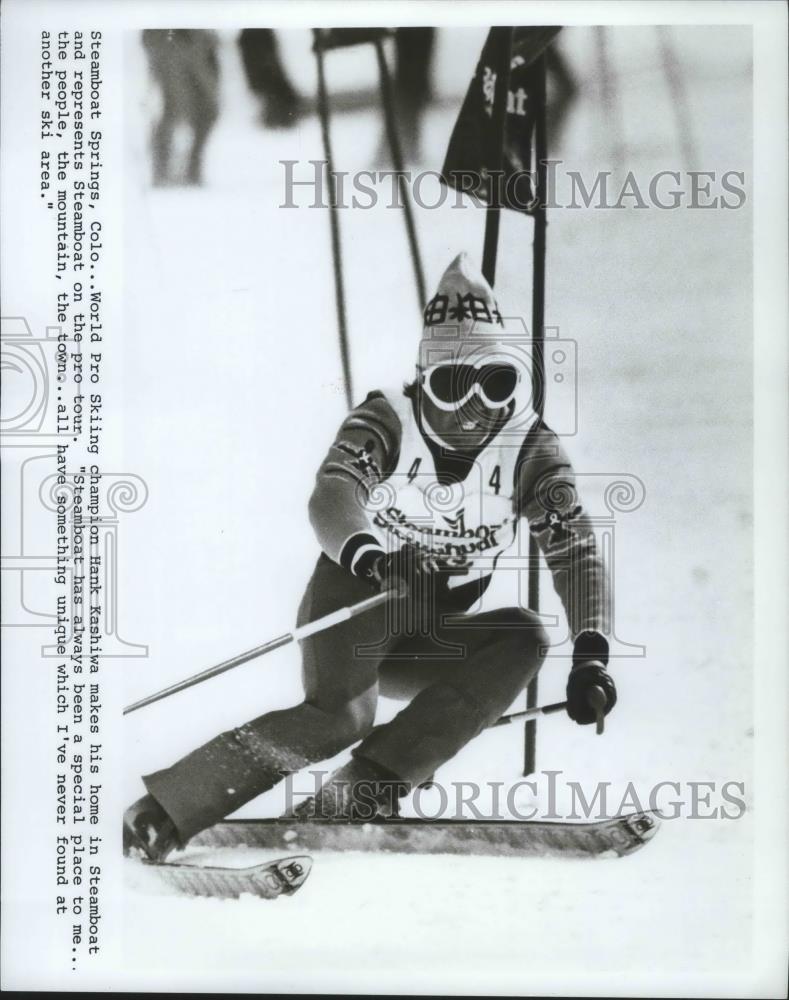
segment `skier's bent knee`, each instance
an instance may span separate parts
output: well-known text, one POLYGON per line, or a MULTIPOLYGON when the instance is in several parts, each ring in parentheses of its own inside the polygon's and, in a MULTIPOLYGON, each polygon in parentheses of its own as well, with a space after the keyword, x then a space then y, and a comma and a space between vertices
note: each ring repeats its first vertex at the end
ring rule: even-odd
POLYGON ((498 633, 498 642, 514 647, 518 651, 523 653, 524 665, 531 669, 536 665, 540 665, 544 659, 551 644, 545 628, 529 613, 524 611, 521 619, 505 628, 497 628, 494 634, 498 633))

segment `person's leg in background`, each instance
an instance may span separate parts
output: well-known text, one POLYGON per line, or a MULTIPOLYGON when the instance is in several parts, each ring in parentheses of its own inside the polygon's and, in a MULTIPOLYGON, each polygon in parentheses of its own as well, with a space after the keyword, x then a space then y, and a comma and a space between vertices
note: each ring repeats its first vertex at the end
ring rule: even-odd
POLYGON ((275 32, 271 29, 244 29, 240 32, 238 43, 248 84, 260 102, 260 119, 263 124, 270 127, 287 127, 293 125, 298 118, 301 101, 288 76, 281 58, 275 32))
POLYGON ((568 112, 577 99, 580 87, 571 70, 569 62, 563 53, 560 43, 557 42, 548 46, 545 52, 546 73, 548 86, 547 125, 552 146, 560 141, 568 112))
POLYGON ((219 70, 216 35, 213 31, 180 29, 174 30, 151 29, 143 32, 143 44, 147 53, 150 71, 160 90, 162 104, 160 116, 153 126, 151 140, 153 163, 153 185, 158 186, 180 183, 197 184, 201 182, 204 147, 219 114, 218 90, 219 70), (173 170, 173 142, 175 130, 179 123, 185 123, 191 132, 190 143, 183 169, 173 170))
POLYGON ((148 59, 149 70, 160 91, 161 101, 161 113, 151 130, 151 148, 153 164, 152 181, 155 186, 165 185, 171 182, 170 166, 173 134, 178 118, 178 100, 177 69, 174 61, 172 40, 168 31, 149 28, 142 33, 142 40, 148 59))
POLYGON ((406 27, 397 29, 395 35, 395 48, 396 52, 394 86, 398 118, 398 128, 406 160, 417 161, 421 158, 421 120, 425 107, 429 104, 432 94, 431 72, 436 30, 431 27, 406 27))
POLYGON ((204 150, 209 135, 219 117, 219 79, 218 40, 213 31, 193 31, 192 47, 188 68, 189 77, 188 84, 190 90, 189 115, 192 132, 192 141, 186 167, 186 181, 190 184, 202 184, 202 170, 204 150))

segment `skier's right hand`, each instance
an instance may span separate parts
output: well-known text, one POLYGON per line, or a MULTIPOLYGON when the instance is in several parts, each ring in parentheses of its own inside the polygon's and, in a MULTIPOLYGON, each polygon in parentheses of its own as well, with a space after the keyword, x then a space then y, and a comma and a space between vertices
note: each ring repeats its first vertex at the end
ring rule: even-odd
POLYGON ((408 543, 395 552, 382 552, 378 553, 371 559, 364 575, 374 583, 380 591, 394 590, 402 597, 415 594, 422 591, 430 572, 429 566, 417 547, 408 543))
POLYGON ((376 564, 374 571, 380 590, 395 590, 400 597, 410 596, 414 598, 426 591, 430 574, 429 566, 423 555, 416 546, 407 543, 398 550, 384 554, 376 564))

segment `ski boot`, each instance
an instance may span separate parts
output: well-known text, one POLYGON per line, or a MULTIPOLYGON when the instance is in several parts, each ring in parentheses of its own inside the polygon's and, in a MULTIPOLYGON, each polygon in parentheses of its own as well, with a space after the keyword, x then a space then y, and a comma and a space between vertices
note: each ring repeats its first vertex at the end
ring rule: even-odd
POLYGON ((316 795, 304 801, 289 814, 291 818, 306 820, 342 819, 363 822, 379 818, 396 818, 399 814, 399 799, 410 791, 410 785, 385 768, 363 757, 355 757, 330 776, 316 795))
POLYGON ((153 862, 163 862, 172 851, 183 846, 180 842, 176 828, 167 813, 151 795, 146 794, 125 811, 123 819, 123 851, 125 856, 141 855, 153 862))

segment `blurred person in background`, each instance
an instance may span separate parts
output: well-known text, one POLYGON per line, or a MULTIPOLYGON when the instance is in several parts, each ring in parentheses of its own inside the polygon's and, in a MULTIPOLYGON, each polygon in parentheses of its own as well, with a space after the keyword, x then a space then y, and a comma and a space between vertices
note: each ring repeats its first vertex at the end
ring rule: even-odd
POLYGON ((545 49, 546 71, 546 79, 548 87, 547 120, 551 144, 557 143, 560 139, 568 111, 579 95, 579 86, 570 68, 569 64, 558 43, 554 43, 545 49))
POLYGON ((395 31, 395 72, 394 83, 395 107, 405 160, 419 160, 421 155, 421 118, 432 97, 432 86, 431 73, 435 42, 436 29, 431 27, 401 27, 395 31))
MULTIPOLYGON (((432 98, 432 83, 431 76, 436 30, 431 27, 405 27, 396 29, 394 34, 395 66, 392 88, 396 126, 404 160, 408 162, 419 162, 421 158, 421 120, 424 110, 432 98)), ((375 161, 382 165, 391 165, 392 159, 387 136, 384 131, 380 139, 375 161)))
POLYGON ((276 128, 293 126, 301 113, 301 101, 289 79, 282 62, 276 37, 273 29, 245 29, 240 32, 238 43, 247 82, 260 104, 260 122, 266 126, 276 128))
POLYGON ((160 90, 162 99, 161 116, 152 129, 153 185, 158 186, 177 184, 198 185, 202 183, 203 154, 206 142, 219 114, 219 82, 218 39, 215 32, 207 30, 177 29, 147 29, 141 34, 151 73, 160 90), (182 124, 187 126, 190 136, 186 160, 181 169, 174 168, 173 141, 176 128, 182 124))

